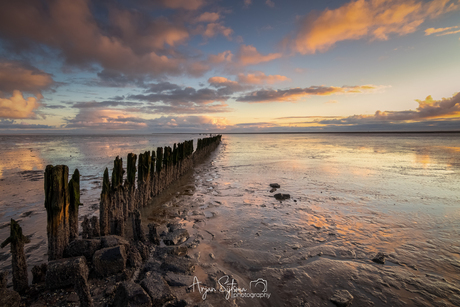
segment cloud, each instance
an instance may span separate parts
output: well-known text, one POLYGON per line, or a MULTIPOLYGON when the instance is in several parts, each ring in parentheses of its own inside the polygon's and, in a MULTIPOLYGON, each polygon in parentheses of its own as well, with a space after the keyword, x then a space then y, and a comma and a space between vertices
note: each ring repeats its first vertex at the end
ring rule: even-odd
POLYGON ((424 100, 416 100, 419 105, 416 110, 396 111, 377 111, 372 115, 355 115, 343 118, 324 120, 320 121, 321 124, 346 125, 353 125, 377 122, 392 122, 415 121, 419 121, 439 119, 454 119, 458 121, 458 117, 460 117, 460 93, 457 93, 449 98, 444 98, 440 100, 434 100, 430 95, 424 100))
POLYGON ((215 22, 220 19, 220 14, 216 12, 204 12, 195 19, 195 22, 206 22, 210 23, 211 22, 215 22))
POLYGON ((139 108, 130 108, 129 111, 136 112, 153 113, 157 112, 165 114, 199 114, 225 112, 231 111, 225 102, 230 98, 230 95, 240 88, 237 84, 232 84, 231 81, 218 83, 216 79, 210 78, 212 86, 217 89, 205 88, 197 89, 190 87, 185 87, 174 84, 168 82, 164 82, 151 84, 144 94, 128 95, 127 99, 147 102, 147 105, 139 108))
POLYGON ((40 124, 30 124, 25 122, 21 122, 19 123, 14 120, 1 119, 0 122, 0 129, 10 129, 14 130, 19 129, 42 129, 55 128, 52 126, 40 124))
POLYGON ((265 62, 268 62, 281 57, 283 55, 280 53, 272 53, 265 55, 263 55, 257 51, 256 47, 255 47, 251 45, 243 45, 245 44, 241 45, 239 50, 237 54, 237 59, 238 63, 244 66, 249 65, 253 65, 265 62))
POLYGON ((228 63, 232 62, 233 56, 232 52, 229 50, 228 50, 215 55, 212 54, 208 56, 208 61, 213 64, 228 63))
POLYGON ((339 102, 336 100, 329 100, 324 103, 329 104, 335 104, 339 102))
POLYGON ((230 28, 226 27, 221 23, 209 23, 205 26, 201 26, 203 25, 198 26, 196 32, 200 33, 204 38, 211 38, 216 36, 220 34, 224 36, 228 39, 231 40, 231 35, 233 34, 233 30, 230 28))
POLYGON ((36 96, 40 94, 42 90, 46 90, 56 85, 51 75, 44 72, 32 66, 16 61, 0 61, 0 92, 12 93, 15 90, 32 93, 36 96))
MULTIPOLYGON (((12 52, 25 53, 36 50, 50 50, 51 54, 61 56, 67 66, 77 67, 86 69, 98 65, 103 69, 118 72, 128 76, 139 75, 158 77, 166 74, 175 75, 192 72, 197 73, 191 66, 194 60, 175 50, 179 45, 183 45, 190 37, 189 29, 180 22, 171 22, 164 17, 155 18, 147 11, 121 9, 115 4, 106 7, 108 14, 103 16, 92 14, 89 1, 49 1, 45 6, 41 1, 22 0, 3 2, 0 12, 0 38, 5 48, 12 52)), ((192 9, 197 8, 205 2, 194 0, 176 1, 158 1, 171 8, 185 8, 192 9)))
POLYGON ((273 8, 275 5, 275 3, 271 0, 266 0, 265 4, 270 7, 273 8))
POLYGON ((232 93, 243 91, 249 89, 249 87, 241 85, 237 81, 233 81, 228 79, 224 77, 212 77, 208 79, 208 83, 213 87, 217 88, 218 93, 223 96, 234 94, 232 93))
POLYGON ((285 76, 279 75, 265 75, 265 73, 259 71, 254 73, 242 74, 243 73, 238 74, 238 82, 248 84, 273 84, 278 82, 291 81, 291 79, 285 76))
POLYGON ((36 116, 35 110, 41 106, 37 98, 33 97, 24 98, 23 94, 18 90, 14 90, 12 96, 8 98, 0 98, 0 118, 19 119, 31 118, 35 118, 36 116))
POLYGON ((244 0, 244 8, 250 7, 248 6, 252 4, 252 0, 244 0))
POLYGON ((330 87, 322 86, 313 86, 306 88, 292 88, 285 90, 264 89, 255 91, 247 94, 238 98, 237 101, 253 103, 262 103, 278 101, 289 101, 294 102, 306 96, 324 96, 336 94, 343 94, 364 93, 373 91, 384 88, 383 86, 369 85, 362 85, 360 86, 344 86, 340 87, 328 86, 330 87))
POLYGON ((221 117, 201 116, 164 116, 153 119, 146 119, 132 114, 128 112, 123 112, 119 110, 107 109, 94 110, 82 109, 74 118, 66 119, 67 123, 63 128, 70 128, 74 129, 79 128, 95 130, 134 130, 143 132, 150 131, 199 131, 218 130, 225 129, 228 125, 227 119, 221 117))
POLYGON ((158 3, 167 8, 174 9, 175 9, 196 10, 203 6, 206 2, 203 0, 154 0, 153 3, 158 3))
POLYGON ((452 26, 454 27, 438 28, 429 28, 425 30, 425 34, 426 36, 429 35, 446 31, 453 29, 455 29, 459 27, 457 26, 452 26))
POLYGON ((437 36, 441 36, 455 34, 460 33, 460 30, 455 30, 457 31, 451 31, 445 32, 438 34, 437 35, 437 36))
POLYGON ((98 108, 117 107, 135 107, 143 105, 142 103, 137 102, 117 101, 104 101, 98 102, 94 101, 90 101, 88 102, 77 102, 72 105, 72 108, 77 108, 81 109, 86 108, 98 108))
POLYGON ((324 52, 330 49, 338 42, 346 40, 357 40, 365 38, 372 40, 387 40, 390 34, 404 35, 414 32, 427 18, 433 18, 450 11, 459 10, 458 0, 435 0, 426 2, 414 0, 355 0, 333 10, 327 9, 320 13, 313 13, 301 18, 296 34, 292 37, 286 37, 285 42, 295 51, 302 54, 313 54, 317 52, 324 52))

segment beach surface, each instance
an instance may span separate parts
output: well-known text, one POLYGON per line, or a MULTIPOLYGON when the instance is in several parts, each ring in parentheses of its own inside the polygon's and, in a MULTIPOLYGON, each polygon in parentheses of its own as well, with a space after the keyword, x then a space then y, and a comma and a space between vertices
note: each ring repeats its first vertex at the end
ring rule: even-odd
MULTIPOLYGON (((209 159, 141 211, 144 226, 151 222, 162 223, 178 223, 189 232, 191 241, 197 244, 187 244, 187 257, 196 263, 194 271, 187 274, 187 285, 171 287, 175 294, 191 304, 205 304, 231 306, 335 306, 331 301, 337 291, 347 290, 353 297, 351 306, 460 306, 460 218, 459 188, 460 184, 460 134, 278 134, 273 135, 224 135, 222 143, 209 159), (221 285, 228 287, 233 281, 238 285, 234 297, 221 289, 221 285), (197 281, 210 290, 204 298, 197 287, 191 288, 197 281), (378 253, 384 254, 385 264, 372 261, 378 253), (278 200, 273 196, 278 193, 289 194, 289 198, 278 200), (278 189, 269 186, 274 183, 280 184, 278 189)), ((27 212, 27 208, 19 207, 14 210, 3 210, 2 219, 27 212)), ((22 218, 23 229, 27 229, 28 221, 35 215, 44 217, 44 210, 22 218)), ((31 193, 39 194, 42 181, 32 181, 31 193)), ((46 249, 46 229, 38 247, 46 249)), ((7 265, 7 251, 2 249, 2 265, 7 265)), ((36 252, 29 249, 30 259, 34 259, 36 252)), ((96 210, 87 208, 88 214, 95 214, 96 210)))

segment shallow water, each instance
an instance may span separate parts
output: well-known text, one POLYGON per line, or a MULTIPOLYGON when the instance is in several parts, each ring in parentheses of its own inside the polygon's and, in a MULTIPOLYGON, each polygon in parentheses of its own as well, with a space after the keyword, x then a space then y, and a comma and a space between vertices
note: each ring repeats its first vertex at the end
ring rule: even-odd
MULTIPOLYGON (((225 135, 221 147, 209 162, 194 172, 194 186, 183 186, 183 192, 188 190, 165 206, 189 212, 184 222, 190 232, 203 237, 202 244, 190 256, 199 252, 206 268, 214 266, 236 278, 239 283, 249 287, 249 281, 261 278, 268 280, 271 299, 236 299, 237 305, 298 306, 323 306, 328 304, 333 292, 338 289, 346 289, 353 293, 356 306, 418 305, 433 306, 454 306, 460 303, 460 195, 460 134, 293 134, 289 135, 225 135), (376 264, 370 260, 378 251, 387 254, 385 265, 376 264), (274 199, 273 195, 280 192, 291 194, 291 199, 281 202, 274 199), (277 183, 282 186, 275 193, 270 192, 269 183, 277 183), (208 257, 211 252, 215 259, 208 257)), ((209 294, 207 299, 220 304, 224 298, 209 294)), ((158 218, 158 212, 153 209, 150 219, 158 218)))

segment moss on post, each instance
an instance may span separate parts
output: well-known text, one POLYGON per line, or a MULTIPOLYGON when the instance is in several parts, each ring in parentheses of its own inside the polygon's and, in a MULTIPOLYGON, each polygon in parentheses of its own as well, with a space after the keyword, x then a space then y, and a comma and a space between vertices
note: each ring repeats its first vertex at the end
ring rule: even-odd
POLYGON ((22 234, 22 229, 19 225, 15 220, 11 219, 10 228, 10 236, 1 244, 1 248, 3 248, 9 244, 11 244, 12 263, 13 275, 13 289, 18 292, 21 293, 28 289, 28 279, 26 259, 24 249, 24 243, 30 243, 30 241, 27 237, 22 234))
POLYGON ((69 215, 69 240, 71 241, 75 240, 78 236, 78 212, 80 204, 80 175, 78 169, 75 169, 74 173, 68 185, 69 189, 70 196, 69 215))
POLYGON ((69 204, 70 200, 67 180, 69 171, 67 166, 63 165, 58 165, 54 167, 51 165, 47 165, 45 172, 44 184, 45 192, 45 206, 47 213, 48 252, 48 260, 54 260, 62 258, 64 249, 69 242, 69 204))

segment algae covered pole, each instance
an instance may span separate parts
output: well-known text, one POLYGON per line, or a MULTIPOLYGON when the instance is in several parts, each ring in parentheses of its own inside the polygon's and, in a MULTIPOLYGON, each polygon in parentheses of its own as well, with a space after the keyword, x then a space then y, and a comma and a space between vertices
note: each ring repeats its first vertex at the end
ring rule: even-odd
POLYGON ((68 185, 69 191, 70 200, 69 209, 69 230, 70 234, 69 241, 72 241, 78 238, 78 212, 80 204, 80 175, 78 169, 75 169, 74 173, 68 185))
POLYGON ((9 244, 11 245, 12 262, 13 276, 13 289, 18 292, 21 293, 28 289, 28 280, 27 267, 25 255, 24 250, 24 243, 30 243, 30 241, 27 237, 22 234, 22 229, 19 225, 15 220, 11 219, 10 230, 10 236, 1 244, 1 248, 3 248, 9 244))

